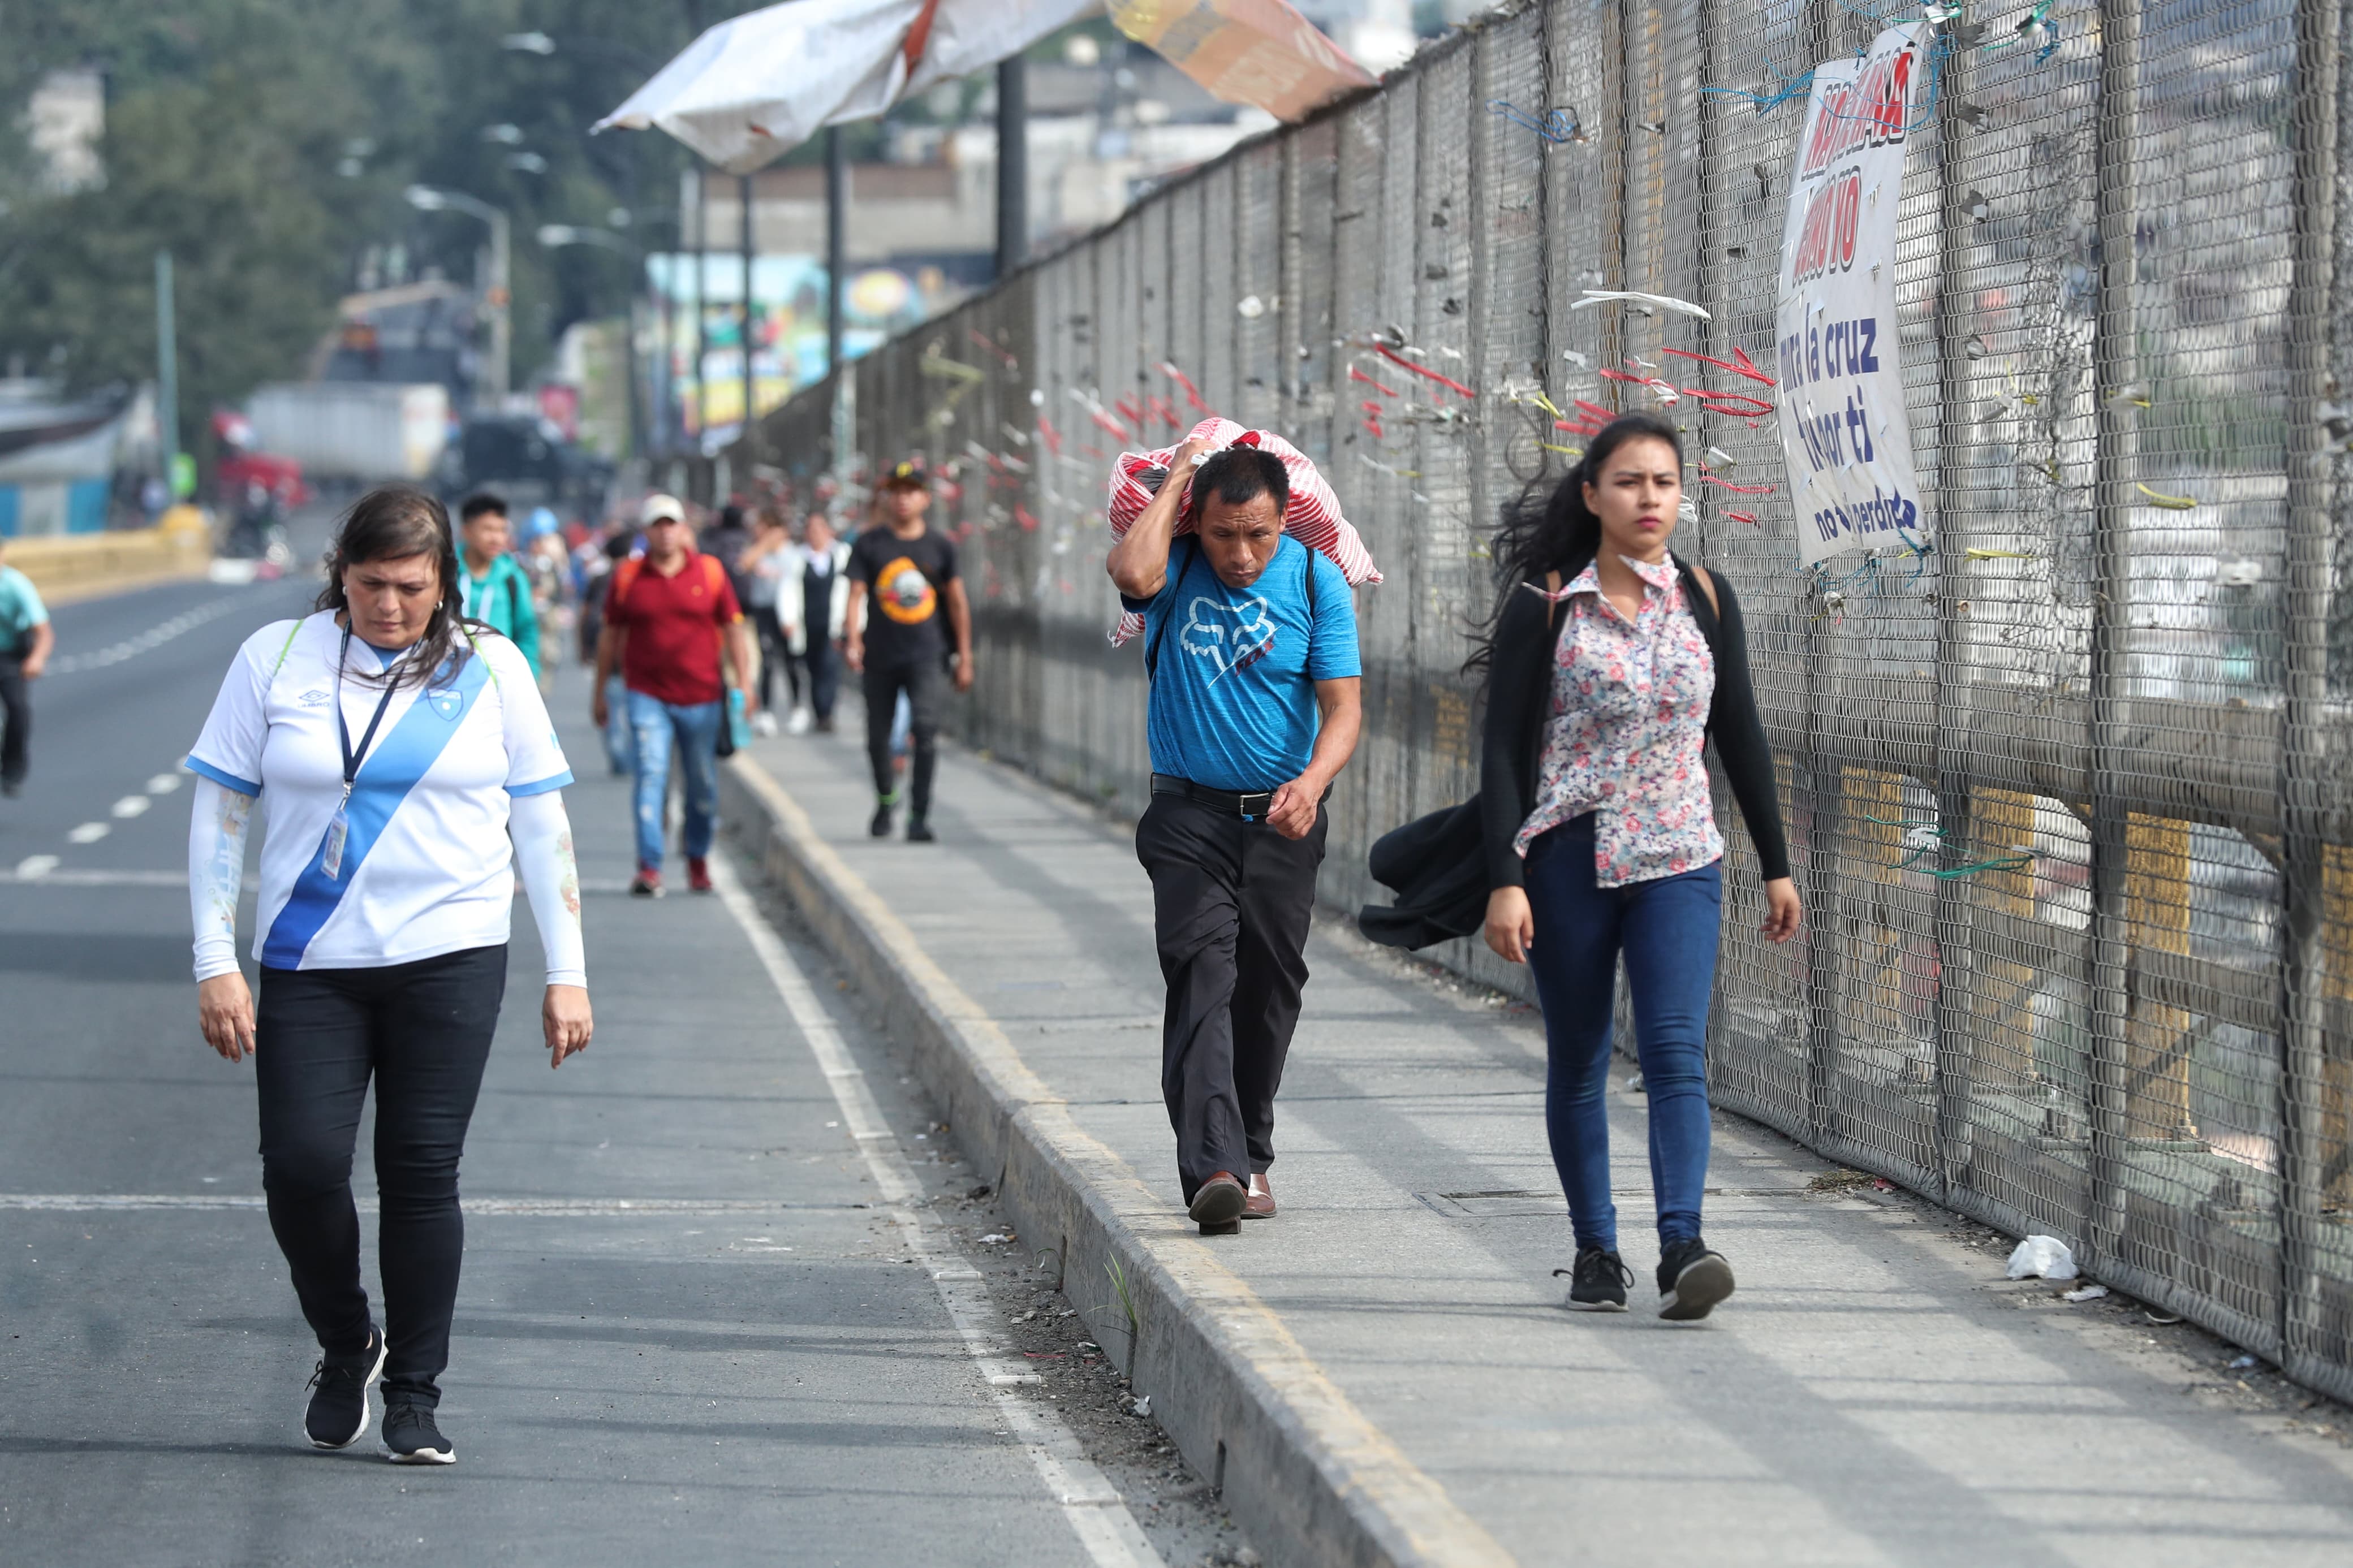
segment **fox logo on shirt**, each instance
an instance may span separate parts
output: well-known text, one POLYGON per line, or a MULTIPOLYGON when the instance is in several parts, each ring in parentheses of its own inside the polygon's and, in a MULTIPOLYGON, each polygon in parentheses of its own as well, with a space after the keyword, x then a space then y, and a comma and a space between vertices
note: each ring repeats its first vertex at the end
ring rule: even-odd
POLYGON ((1253 597, 1238 605, 1228 605, 1203 595, 1188 602, 1187 622, 1180 634, 1181 645, 1191 654, 1211 659, 1221 676, 1233 670, 1246 668, 1271 654, 1276 636, 1266 598, 1253 597))

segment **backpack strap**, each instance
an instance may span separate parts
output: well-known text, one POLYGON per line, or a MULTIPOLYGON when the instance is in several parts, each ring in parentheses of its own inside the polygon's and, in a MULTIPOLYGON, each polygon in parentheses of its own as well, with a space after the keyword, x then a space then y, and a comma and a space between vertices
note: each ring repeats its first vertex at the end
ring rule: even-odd
POLYGON ((273 665, 268 684, 272 684, 290 656, 291 647, 307 617, 298 616, 294 621, 273 665))
POLYGON ((605 613, 607 619, 611 619, 614 610, 625 602, 641 570, 643 558, 638 556, 628 556, 615 564, 606 594, 605 613))
MULTIPOLYGON (((1164 619, 1162 628, 1148 640, 1145 654, 1145 665, 1148 683, 1156 677, 1157 656, 1160 645, 1166 634, 1167 619, 1164 619)), ((1167 587, 1180 590, 1198 553, 1198 543, 1186 552, 1184 564, 1167 587)), ((1172 603, 1170 617, 1176 613, 1176 605, 1172 603)), ((1192 542, 1188 540, 1180 542, 1192 542)))
POLYGON ((474 656, 482 660, 486 673, 494 689, 502 690, 494 664, 484 656, 483 650, 470 628, 461 618, 459 623, 459 628, 468 643, 474 656))

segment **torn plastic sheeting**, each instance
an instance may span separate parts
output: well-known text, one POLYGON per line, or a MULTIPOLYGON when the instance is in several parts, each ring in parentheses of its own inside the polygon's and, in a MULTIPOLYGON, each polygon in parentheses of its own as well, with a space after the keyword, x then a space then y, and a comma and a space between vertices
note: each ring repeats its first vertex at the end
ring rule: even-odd
POLYGON ((2050 1236, 2030 1236, 2020 1242, 2010 1257, 2007 1268, 2007 1277, 2013 1279, 2035 1277, 2054 1280, 2073 1279, 2078 1277, 2078 1269, 2071 1249, 2064 1242, 2050 1236))
POLYGON ((1284 0, 1111 0, 1106 8, 1112 24, 1127 37, 1151 47, 1219 100, 1252 106, 1293 122, 1345 93, 1377 85, 1376 79, 1284 0))
POLYGON ((730 173, 749 174, 804 143, 824 127, 878 118, 906 96, 962 78, 1018 53, 1093 9, 1093 0, 792 0, 730 18, 707 29, 594 128, 660 129, 730 173))

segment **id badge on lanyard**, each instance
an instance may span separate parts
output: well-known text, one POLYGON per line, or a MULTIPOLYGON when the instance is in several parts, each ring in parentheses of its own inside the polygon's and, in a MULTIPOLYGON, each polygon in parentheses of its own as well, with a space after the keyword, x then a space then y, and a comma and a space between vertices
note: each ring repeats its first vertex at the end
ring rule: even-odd
POLYGON ((396 685, 396 665, 383 671, 385 688, 374 714, 354 752, 341 702, 343 674, 352 634, 347 626, 343 632, 339 655, 333 703, 342 760, 342 789, 338 805, 328 827, 322 851, 322 872, 331 881, 339 880, 348 837, 348 805, 361 764, 375 739, 396 685))

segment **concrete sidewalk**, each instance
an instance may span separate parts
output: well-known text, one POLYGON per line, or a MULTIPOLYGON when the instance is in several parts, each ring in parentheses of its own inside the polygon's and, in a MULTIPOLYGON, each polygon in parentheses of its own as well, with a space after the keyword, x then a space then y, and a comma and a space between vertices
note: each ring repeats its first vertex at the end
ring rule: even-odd
POLYGON ((1534 1016, 1363 942, 1342 917, 1323 918, 1309 953, 1314 977, 1278 1113, 1280 1217, 1208 1242, 1183 1220, 1157 1077, 1160 995, 1147 885, 1124 831, 1011 772, 954 752, 943 763, 935 847, 866 837, 871 792, 849 724, 843 735, 760 742, 729 775, 730 828, 757 848, 849 972, 861 975, 901 1027, 963 1041, 935 1063, 968 1151, 1007 1162, 1006 1194, 1034 1246, 1064 1248, 1066 1289, 1116 1348, 1124 1313, 1103 1265, 1151 1294, 1128 1355, 1157 1415, 1276 1561, 1594 1561, 1906 1564, 2007 1561, 2342 1563, 2353 1549, 2353 1459, 2341 1409, 2231 1362, 2235 1351, 2189 1325, 2158 1326, 2133 1302, 2062 1303, 2048 1284, 2003 1279, 2007 1238, 1822 1161, 1768 1131, 1718 1116, 1707 1234, 1738 1268, 1740 1293, 1704 1325, 1657 1321, 1642 1100, 1615 1073, 1610 1110, 1623 1241, 1640 1279, 1629 1316, 1574 1316, 1559 1308, 1572 1244, 1542 1127, 1543 1038, 1534 1016), (1112 1258, 1083 1257, 1079 1232, 1100 1236, 1112 1258))

